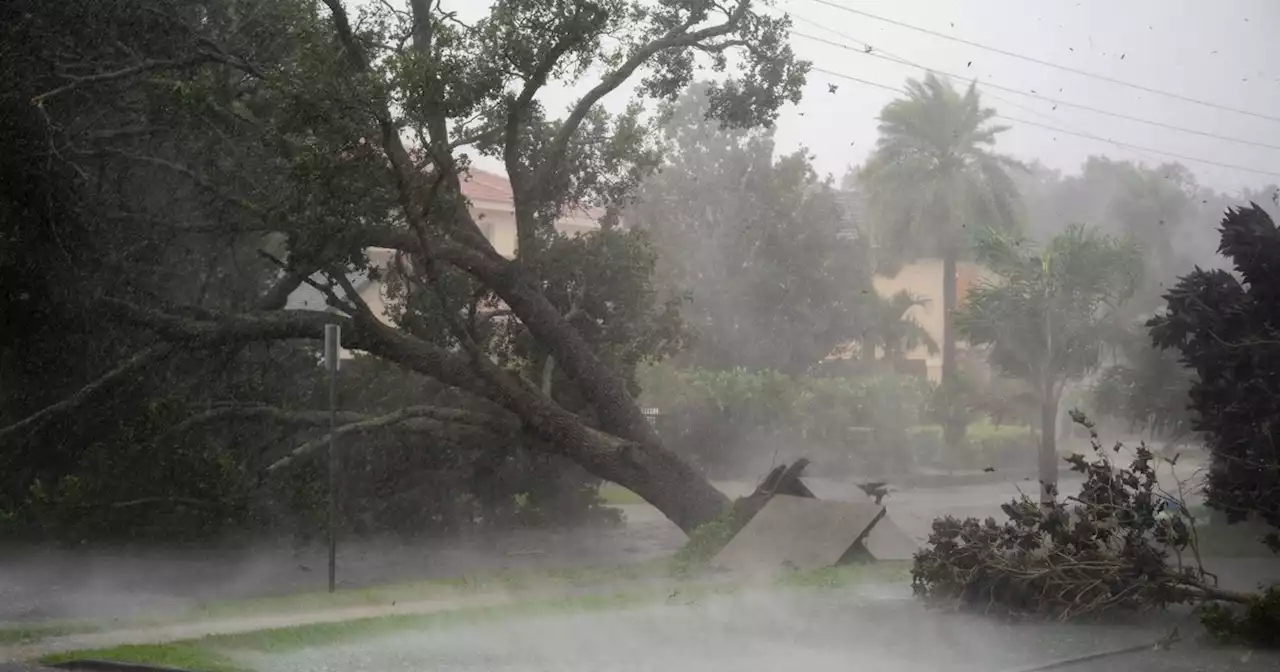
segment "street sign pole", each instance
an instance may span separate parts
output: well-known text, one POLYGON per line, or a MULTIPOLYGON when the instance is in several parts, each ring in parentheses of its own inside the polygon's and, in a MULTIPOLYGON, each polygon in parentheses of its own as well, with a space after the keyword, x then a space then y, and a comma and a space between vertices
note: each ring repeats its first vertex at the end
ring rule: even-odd
POLYGON ((337 376, 339 365, 340 335, 340 325, 328 323, 325 327, 325 361, 329 379, 329 405, 328 488, 328 538, 329 546, 328 569, 328 589, 331 594, 336 590, 336 563, 338 504, 337 500, 338 480, 338 458, 336 442, 337 376))

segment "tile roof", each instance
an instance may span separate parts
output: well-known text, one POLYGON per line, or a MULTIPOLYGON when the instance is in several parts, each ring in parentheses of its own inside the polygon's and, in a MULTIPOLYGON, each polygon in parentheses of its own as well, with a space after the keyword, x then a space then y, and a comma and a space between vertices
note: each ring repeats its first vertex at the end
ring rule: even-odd
MULTIPOLYGON (((509 179, 505 176, 473 168, 468 168, 461 184, 463 195, 472 200, 505 205, 514 208, 514 198, 509 179)), ((565 219, 587 219, 593 224, 606 214, 604 209, 595 207, 588 208, 574 208, 563 214, 565 219)))
POLYGON ((467 171, 462 183, 462 189, 463 195, 472 200, 513 204, 514 198, 508 177, 472 168, 467 171))

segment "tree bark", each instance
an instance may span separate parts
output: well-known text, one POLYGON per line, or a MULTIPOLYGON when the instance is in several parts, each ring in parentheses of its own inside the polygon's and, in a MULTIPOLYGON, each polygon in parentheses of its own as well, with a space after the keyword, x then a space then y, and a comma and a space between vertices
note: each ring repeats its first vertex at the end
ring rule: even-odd
POLYGON ((516 414, 527 429, 543 441, 548 450, 574 461, 597 477, 616 482, 641 496, 688 533, 720 514, 729 504, 729 499, 680 458, 659 443, 649 444, 621 438, 588 426, 582 418, 554 403, 533 386, 516 382, 498 387, 477 376, 472 362, 462 353, 452 353, 380 323, 374 318, 356 319, 312 311, 288 310, 249 315, 228 316, 216 322, 164 314, 121 301, 103 301, 123 315, 172 340, 207 347, 215 345, 259 340, 320 339, 325 323, 336 322, 342 325, 346 348, 361 350, 489 399, 516 414))
MULTIPOLYGON (((958 379, 956 356, 957 350, 954 316, 957 308, 957 253, 955 249, 946 249, 943 255, 943 319, 942 382, 949 393, 953 393, 958 379)), ((944 427, 944 446, 949 453, 954 453, 964 438, 964 428, 962 419, 949 406, 944 427)), ((948 405, 953 406, 956 401, 953 394, 947 394, 948 405)))
MULTIPOLYGON (((581 418, 563 409, 533 387, 502 380, 500 385, 488 385, 495 400, 517 414, 530 428, 595 475, 612 480, 644 497, 688 533, 704 522, 714 519, 728 504, 728 498, 665 447, 628 392, 624 381, 598 358, 590 345, 522 271, 522 265, 503 258, 479 230, 461 198, 453 199, 453 211, 440 222, 428 222, 435 187, 444 186, 459 198, 462 190, 450 151, 446 119, 442 114, 428 120, 431 156, 438 178, 423 200, 423 177, 406 150, 387 98, 378 98, 373 110, 381 130, 381 143, 392 166, 403 212, 424 259, 438 259, 464 270, 496 293, 537 340, 548 346, 559 367, 574 381, 596 410, 603 429, 613 437, 587 426, 581 418)), ((640 49, 584 96, 569 115, 526 184, 519 166, 508 167, 520 188, 513 191, 518 213, 526 213, 529 194, 537 194, 559 167, 572 136, 598 100, 618 87, 647 60, 660 51, 728 34, 742 18, 750 4, 741 0, 729 23, 687 33, 693 24, 680 26, 640 49)), ((341 0, 324 0, 332 12, 338 37, 345 47, 350 64, 358 71, 368 71, 371 61, 354 34, 341 0)), ((415 49, 424 53, 430 45, 429 3, 415 3, 415 49)), ((371 325, 383 341, 394 337, 371 325)), ((414 345, 416 349, 439 360, 439 355, 414 345)), ((477 372, 489 363, 476 360, 477 372)), ((533 223, 517 221, 518 230, 533 223)))

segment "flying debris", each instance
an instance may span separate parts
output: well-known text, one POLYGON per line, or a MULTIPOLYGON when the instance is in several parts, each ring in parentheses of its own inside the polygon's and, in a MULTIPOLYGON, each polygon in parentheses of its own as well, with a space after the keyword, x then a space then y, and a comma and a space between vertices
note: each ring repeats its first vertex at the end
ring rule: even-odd
POLYGON ((875 504, 880 505, 883 499, 890 491, 888 484, 884 482, 870 482, 868 483, 858 484, 858 487, 866 493, 869 497, 873 497, 875 504))

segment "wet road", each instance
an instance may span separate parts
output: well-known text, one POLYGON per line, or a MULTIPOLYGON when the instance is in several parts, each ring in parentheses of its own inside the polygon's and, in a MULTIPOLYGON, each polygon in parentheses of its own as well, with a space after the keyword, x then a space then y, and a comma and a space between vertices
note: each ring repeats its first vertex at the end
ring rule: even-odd
MULTIPOLYGON (((20 551, 0 548, 0 621, 18 619, 127 617, 145 611, 180 608, 201 601, 323 590, 326 584, 326 550, 318 548, 295 551, 284 543, 234 551, 198 550, 182 553, 147 550, 20 551)), ((686 541, 683 533, 650 505, 621 506, 627 521, 624 526, 557 530, 528 530, 462 539, 344 543, 339 545, 339 584, 346 588, 516 570, 622 565, 650 561, 673 553, 686 541)), ((1036 484, 1021 480, 955 487, 917 488, 892 493, 885 501, 893 521, 920 543, 927 537, 932 519, 942 514, 983 517, 1000 515, 999 505, 1036 484)), ((830 499, 866 499, 854 484, 807 478, 819 497, 830 499)), ((743 482, 716 482, 731 497, 749 493, 755 484, 743 482)), ((1251 579, 1241 587, 1250 588, 1256 583, 1251 579)), ((1069 480, 1063 480, 1063 488, 1073 487, 1069 480)))

